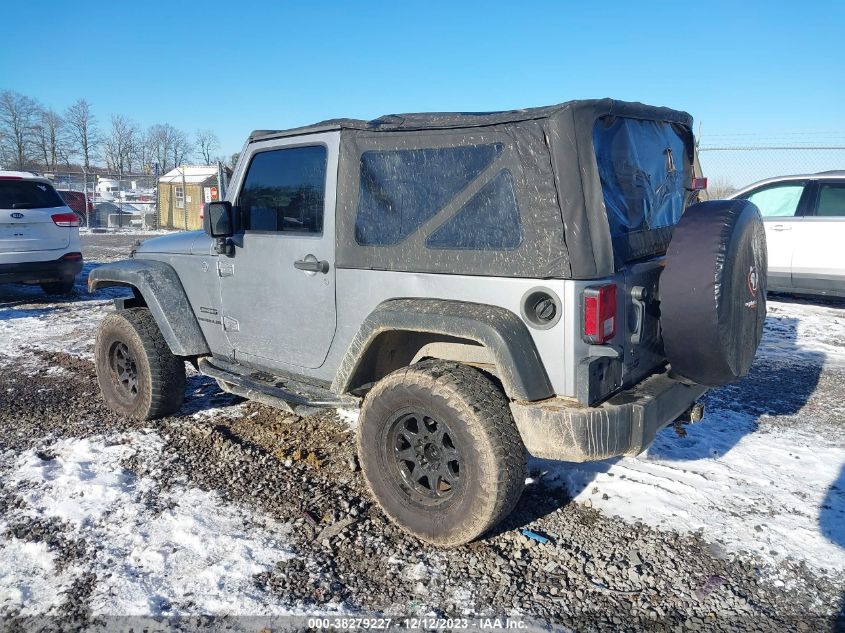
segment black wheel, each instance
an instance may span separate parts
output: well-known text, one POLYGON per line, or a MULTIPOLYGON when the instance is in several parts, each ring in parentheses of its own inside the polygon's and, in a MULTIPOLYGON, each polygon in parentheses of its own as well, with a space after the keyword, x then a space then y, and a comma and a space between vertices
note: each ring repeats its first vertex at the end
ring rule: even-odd
POLYGON ((100 325, 95 342, 95 363, 99 386, 107 405, 116 412, 134 419, 151 419, 177 412, 183 403, 186 377, 184 361, 179 357, 173 355, 148 309, 144 308, 133 308, 113 313, 107 316, 100 325))
POLYGON ((39 284, 42 290, 49 295, 68 295, 72 293, 74 288, 74 279, 68 279, 56 282, 47 282, 39 284))
POLYGON ((477 369, 454 362, 425 361, 392 373, 379 382, 367 396, 359 417, 358 450, 363 473, 373 495, 390 519, 405 530, 424 541, 441 546, 454 546, 466 543, 482 535, 508 515, 516 504, 524 486, 527 454, 509 409, 507 400, 499 388, 477 369))

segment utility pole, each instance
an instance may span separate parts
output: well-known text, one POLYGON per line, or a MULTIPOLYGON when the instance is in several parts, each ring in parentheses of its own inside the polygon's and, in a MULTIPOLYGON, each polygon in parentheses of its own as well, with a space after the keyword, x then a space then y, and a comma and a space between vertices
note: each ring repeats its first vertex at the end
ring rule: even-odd
POLYGON ((180 166, 182 179, 183 191, 183 205, 184 229, 186 232, 188 229, 188 209, 187 192, 185 174, 185 165, 180 166))
POLYGON ((160 228, 160 215, 161 211, 160 204, 160 186, 159 177, 160 167, 157 161, 154 166, 155 188, 155 211, 156 209, 154 225, 156 230, 160 228))
POLYGON ((217 165, 218 193, 218 199, 221 200, 225 199, 227 188, 228 183, 226 179, 226 175, 225 169, 221 161, 217 161, 217 165))
POLYGON ((85 210, 86 228, 90 228, 90 216, 92 211, 93 205, 93 193, 91 197, 90 208, 89 206, 89 202, 87 184, 88 182, 87 175, 88 177, 87 170, 83 165, 83 181, 84 185, 83 187, 85 210))

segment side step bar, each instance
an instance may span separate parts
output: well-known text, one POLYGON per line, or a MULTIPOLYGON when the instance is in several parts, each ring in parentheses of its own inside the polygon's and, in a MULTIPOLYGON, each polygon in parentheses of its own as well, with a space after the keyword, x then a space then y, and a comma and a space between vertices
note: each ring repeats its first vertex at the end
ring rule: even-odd
POLYGON ((297 392, 252 375, 222 368, 214 364, 207 358, 199 358, 197 365, 201 373, 215 379, 224 391, 298 415, 310 415, 323 409, 342 408, 359 408, 361 399, 351 396, 339 396, 325 389, 297 383, 297 392))

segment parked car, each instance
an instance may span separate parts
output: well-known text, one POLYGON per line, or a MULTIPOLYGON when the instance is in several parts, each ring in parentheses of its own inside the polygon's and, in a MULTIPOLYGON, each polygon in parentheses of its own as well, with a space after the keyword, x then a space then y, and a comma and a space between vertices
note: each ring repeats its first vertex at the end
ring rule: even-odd
POLYGON ((343 119, 292 130, 253 132, 242 153, 226 200, 205 205, 204 232, 186 232, 143 241, 129 260, 102 265, 89 274, 89 290, 118 285, 135 289, 99 326, 94 359, 101 391, 109 407, 131 418, 150 418, 177 412, 184 398, 186 359, 227 391, 303 415, 322 407, 360 407, 357 451, 367 485, 389 518, 419 539, 445 546, 463 544, 486 532, 513 509, 525 484, 527 454, 576 462, 642 452, 665 425, 702 415, 697 400, 708 387, 728 383, 747 372, 760 339, 765 315, 765 235, 757 208, 744 201, 697 201, 692 120, 686 112, 602 99, 496 114, 397 114, 368 122, 343 119))
POLYGON ((57 192, 68 206, 81 217, 84 223, 88 215, 94 211, 94 205, 83 192, 71 190, 63 190, 59 189, 57 192))
POLYGON ((79 236, 79 217, 62 199, 47 179, 26 172, 0 171, 0 283, 18 282, 39 284, 46 293, 64 295, 72 292, 75 276, 81 271, 83 262, 79 236))
POLYGON ((748 200, 759 208, 764 222, 768 252, 768 266, 769 290, 788 293, 845 297, 845 257, 842 250, 845 239, 845 169, 811 174, 775 177, 757 182, 733 194, 730 198, 748 200))

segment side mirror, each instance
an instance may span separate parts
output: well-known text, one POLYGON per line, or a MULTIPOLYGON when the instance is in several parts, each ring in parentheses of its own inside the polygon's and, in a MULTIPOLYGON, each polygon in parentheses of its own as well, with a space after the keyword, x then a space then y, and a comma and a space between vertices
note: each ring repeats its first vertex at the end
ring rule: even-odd
POLYGON ((234 217, 232 204, 228 201, 217 201, 206 204, 203 221, 205 233, 214 238, 225 239, 234 235, 234 217))

